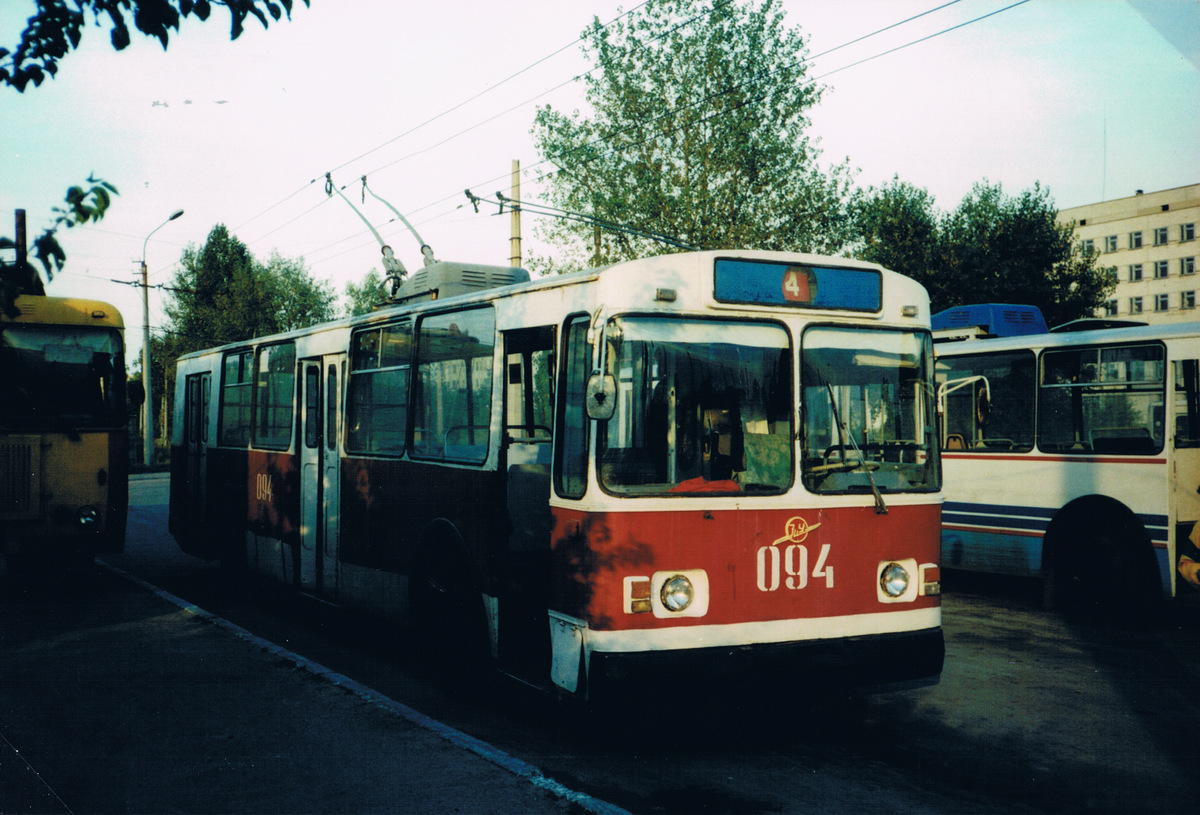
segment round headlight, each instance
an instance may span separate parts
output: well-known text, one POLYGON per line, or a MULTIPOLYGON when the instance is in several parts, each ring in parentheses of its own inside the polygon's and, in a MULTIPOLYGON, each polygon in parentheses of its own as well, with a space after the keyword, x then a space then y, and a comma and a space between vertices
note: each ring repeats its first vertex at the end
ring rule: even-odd
POLYGON ((99 521, 99 514, 96 509, 89 506, 85 506, 78 511, 78 522, 81 528, 85 530, 94 530, 98 529, 99 521))
POLYGON ((660 594, 660 598, 664 607, 673 612, 680 612, 686 609, 692 602, 694 598, 694 588, 692 583, 685 575, 675 575, 664 582, 660 594))
POLYGON ((884 593, 893 598, 902 596, 908 588, 910 577, 906 569, 898 563, 889 563, 882 571, 880 578, 880 584, 884 593))

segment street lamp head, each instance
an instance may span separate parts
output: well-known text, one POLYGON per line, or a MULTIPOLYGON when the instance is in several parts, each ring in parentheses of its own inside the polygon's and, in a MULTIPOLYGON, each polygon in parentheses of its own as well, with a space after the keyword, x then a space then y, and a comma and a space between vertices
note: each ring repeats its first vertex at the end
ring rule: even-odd
POLYGON ((184 210, 180 209, 172 214, 167 221, 172 221, 180 217, 184 214, 184 210))

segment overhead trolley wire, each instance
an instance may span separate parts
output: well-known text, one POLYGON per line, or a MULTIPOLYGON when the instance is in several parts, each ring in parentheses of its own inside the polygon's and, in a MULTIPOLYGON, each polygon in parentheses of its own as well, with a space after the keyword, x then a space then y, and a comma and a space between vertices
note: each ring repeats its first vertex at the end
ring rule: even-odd
MULTIPOLYGON (((1007 6, 946 28, 939 31, 832 70, 807 80, 811 83, 834 74, 927 41, 1004 12, 1028 2, 1030 0, 1019 0, 1007 6)), ((593 69, 553 87, 518 104, 445 138, 439 142, 377 167, 372 173, 388 168, 400 162, 434 149, 456 138, 515 110, 542 96, 590 74, 597 69, 593 69)), ((342 168, 390 144, 487 93, 537 65, 560 53, 583 39, 585 34, 563 47, 542 58, 498 83, 436 116, 380 145, 340 165, 342 168)), ((858 37, 814 55, 803 57, 796 65, 802 65, 911 22, 956 4, 961 0, 950 1, 858 37)), ((679 111, 668 111, 654 118, 651 123, 704 104, 715 98, 746 88, 753 89, 783 68, 779 68, 713 93, 679 111)), ((592 146, 605 143, 634 129, 633 125, 614 129, 580 146, 553 157, 560 159, 592 146)), ((751 96, 728 110, 718 112, 688 126, 708 121, 716 116, 731 112, 762 99, 751 96)), ((418 212, 454 198, 461 194, 457 192, 410 211, 418 212)), ((315 206, 266 234, 270 235, 312 212, 315 206)), ((476 188, 485 187, 497 180, 508 177, 508 173, 504 173, 491 180, 474 185, 476 188)), ((553 161, 552 157, 531 164, 525 169, 530 170, 553 161)), ((605 27, 647 4, 644 3, 606 23, 605 27)), ((317 253, 349 239, 349 237, 315 250, 317 253)), ((679 24, 673 30, 688 24, 704 14, 701 14, 679 24)), ((703 13, 709 13, 726 3, 718 3, 703 13)), ((647 122, 638 122, 637 127, 644 127, 647 122)), ((441 217, 458 209, 454 209, 435 217, 441 217)), ((310 186, 311 183, 297 191, 294 195, 310 186)), ((628 146, 648 141, 644 139, 628 146)))
MULTIPOLYGON (((494 84, 433 116, 408 130, 332 168, 329 173, 336 172, 417 131, 493 91, 532 69, 571 48, 581 41, 587 35, 582 33, 579 37, 494 84)), ((245 221, 241 226, 248 224, 284 203, 318 181, 315 177, 299 189, 245 221)), ((620 14, 602 26, 606 27, 648 4, 650 0, 645 1, 620 14)))
MULTIPOLYGON (((648 123, 653 123, 703 105, 716 98, 747 88, 751 90, 763 81, 789 66, 784 66, 714 92, 678 111, 667 111, 649 120, 614 129, 573 149, 565 151, 554 157, 545 159, 530 165, 528 170, 574 154, 582 150, 604 144, 613 138, 643 127, 648 123)), ((806 83, 812 83, 833 74, 926 41, 988 18, 1021 5, 1030 0, 1020 0, 1007 6, 907 43, 808 79, 806 83)), ((952 0, 941 5, 864 35, 815 55, 804 57, 796 65, 802 65, 846 47, 956 4, 960 0, 952 0)), ((762 100, 750 97, 728 110, 718 111, 697 122, 687 124, 667 131, 668 135, 684 127, 706 122, 717 116, 740 109, 748 104, 762 100)), ((647 138, 623 146, 628 147, 646 143, 647 138)))
POLYGON ((813 81, 827 77, 839 72, 894 53, 914 45, 919 44, 964 27, 1007 11, 1029 2, 1029 0, 1019 0, 1007 6, 929 35, 846 65, 813 78, 813 81))

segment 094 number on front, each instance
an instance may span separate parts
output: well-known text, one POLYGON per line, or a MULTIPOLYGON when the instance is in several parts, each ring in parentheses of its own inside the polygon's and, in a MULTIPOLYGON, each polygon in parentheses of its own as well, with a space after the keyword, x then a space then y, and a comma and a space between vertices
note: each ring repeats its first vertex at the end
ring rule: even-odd
POLYGON ((760 591, 772 592, 784 587, 791 590, 802 590, 810 585, 810 578, 815 582, 823 581, 826 588, 834 588, 834 568, 828 562, 831 548, 831 544, 822 544, 815 561, 811 561, 808 547, 795 543, 784 546, 771 545, 760 547, 757 553, 757 586, 760 591))

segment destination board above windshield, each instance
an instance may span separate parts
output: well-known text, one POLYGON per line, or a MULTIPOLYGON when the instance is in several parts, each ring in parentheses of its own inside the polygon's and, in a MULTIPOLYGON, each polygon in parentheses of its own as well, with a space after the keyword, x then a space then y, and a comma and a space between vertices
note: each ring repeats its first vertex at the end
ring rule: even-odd
POLYGON ((714 274, 714 296, 719 302, 763 305, 788 306, 822 309, 878 312, 882 306, 882 276, 877 270, 804 265, 741 259, 716 259, 714 274))

